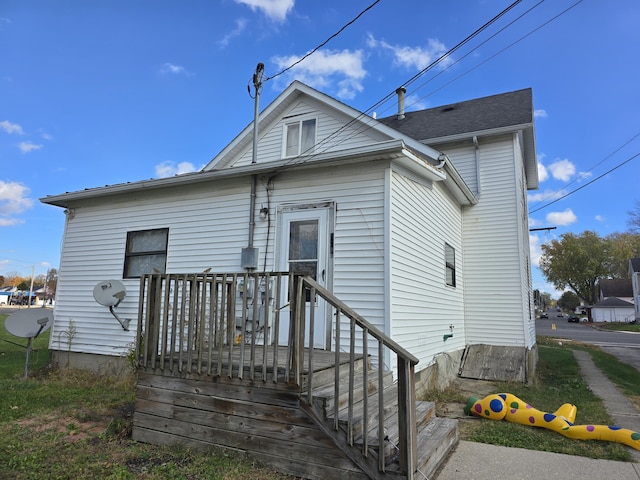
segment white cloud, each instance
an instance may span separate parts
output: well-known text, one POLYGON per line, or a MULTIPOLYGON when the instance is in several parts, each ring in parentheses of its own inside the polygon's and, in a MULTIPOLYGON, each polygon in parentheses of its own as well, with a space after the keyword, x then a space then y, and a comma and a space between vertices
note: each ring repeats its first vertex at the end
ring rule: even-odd
POLYGON ((421 98, 416 95, 407 95, 405 98, 405 105, 407 111, 414 110, 422 110, 428 108, 428 105, 421 98))
POLYGON ((24 132, 22 128, 19 124, 15 124, 8 121, 9 120, 5 120, 1 122, 0 123, 0 128, 9 134, 17 134, 21 135, 25 133, 24 132))
MULTIPOLYGON (((380 48, 391 51, 394 56, 394 62, 398 65, 411 69, 422 70, 431 64, 448 51, 445 45, 437 39, 427 39, 427 47, 416 47, 392 45, 383 40, 378 40, 374 38, 372 34, 368 34, 367 45, 371 48, 380 48)), ((438 66, 445 67, 453 61, 447 57, 442 59, 438 66)))
POLYGON ((193 75, 182 66, 169 63, 164 63, 160 69, 160 74, 168 74, 181 75, 190 76, 193 75))
POLYGON ((161 178, 171 177, 171 176, 194 172, 198 170, 192 163, 188 162, 181 162, 176 165, 175 162, 167 161, 155 166, 155 171, 156 177, 161 178))
MULTIPOLYGON (((363 90, 362 79, 368 74, 363 67, 363 53, 360 49, 355 51, 345 50, 340 51, 324 50, 319 50, 287 72, 288 79, 294 78, 317 89, 330 89, 337 86, 336 96, 345 99, 350 99, 363 90)), ((281 70, 300 60, 303 56, 285 56, 275 57, 271 59, 281 70)))
POLYGON ((15 182, 5 182, 0 180, 0 226, 11 226, 19 223, 23 223, 23 221, 14 217, 33 206, 33 200, 28 197, 30 192, 29 188, 22 184, 15 182))
POLYGON ((546 215, 546 219, 548 223, 555 225, 566 226, 574 223, 577 221, 577 217, 570 208, 569 208, 561 212, 552 212, 546 215))
POLYGON ((34 150, 38 150, 44 147, 40 144, 36 144, 29 142, 21 142, 19 145, 19 149, 20 149, 22 153, 28 153, 34 150))
POLYGON ((259 10, 270 19, 273 21, 281 22, 285 20, 287 15, 293 8, 295 0, 235 0, 237 3, 245 5, 249 7, 254 11, 259 10))
POLYGON ((603 222, 605 221, 605 217, 602 217, 604 216, 597 214, 599 215, 595 215, 594 219, 599 222, 603 222))
POLYGON ((546 110, 542 109, 538 109, 534 110, 534 118, 547 118, 548 115, 547 114, 546 110))
POLYGON ((537 163, 538 177, 540 182, 543 182, 547 180, 549 175, 548 176, 548 172, 547 168, 541 163, 539 162, 537 163))
POLYGON ((529 203, 534 203, 554 200, 560 198, 566 194, 566 190, 553 191, 555 190, 546 190, 544 191, 537 191, 534 193, 528 193, 527 197, 529 203))
POLYGON ((576 173, 576 167, 572 162, 567 159, 557 160, 550 164, 548 168, 555 179, 563 181, 569 181, 571 177, 576 173))
POLYGON ((224 36, 219 42, 217 43, 223 47, 227 47, 231 39, 240 35, 245 29, 247 24, 247 20, 243 18, 240 18, 235 20, 236 28, 224 36))

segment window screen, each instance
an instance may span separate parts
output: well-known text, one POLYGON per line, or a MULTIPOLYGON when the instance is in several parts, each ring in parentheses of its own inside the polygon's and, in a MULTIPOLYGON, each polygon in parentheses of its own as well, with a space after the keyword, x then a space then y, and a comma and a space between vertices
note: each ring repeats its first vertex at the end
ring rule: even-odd
POLYGON ((133 231, 127 233, 127 239, 125 257, 124 274, 124 278, 130 278, 139 277, 145 274, 165 273, 166 265, 168 238, 168 229, 155 229, 151 230, 133 231))

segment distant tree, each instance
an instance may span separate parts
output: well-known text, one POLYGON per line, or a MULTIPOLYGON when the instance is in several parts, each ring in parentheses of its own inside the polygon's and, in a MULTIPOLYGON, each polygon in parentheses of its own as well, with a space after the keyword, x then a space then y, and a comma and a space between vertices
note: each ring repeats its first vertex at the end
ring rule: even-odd
POLYGON ((57 286, 58 276, 56 268, 50 268, 47 272, 45 279, 44 285, 46 289, 48 298, 52 298, 55 297, 57 286))
POLYGON ((1 275, 0 276, 0 287, 4 286, 5 281, 5 277, 1 275))
POLYGON ((567 311, 574 311, 580 304, 580 300, 577 294, 571 291, 565 291, 561 296, 557 303, 560 308, 567 311))
POLYGON ((546 292, 542 292, 536 288, 534 291, 534 299, 536 308, 541 309, 539 310, 546 311, 550 307, 552 303, 552 299, 550 294, 546 292))
POLYGON ((542 254, 540 260, 540 268, 545 278, 559 290, 570 288, 582 300, 587 304, 597 303, 596 285, 599 278, 608 278, 610 270, 610 261, 609 242, 600 237, 596 232, 586 231, 581 234, 566 233, 560 236, 560 240, 554 240, 547 244, 542 244, 542 254))
POLYGON ((21 282, 22 281, 23 281, 22 277, 20 276, 18 272, 7 272, 5 275, 5 282, 6 286, 15 286, 21 282))
POLYGON ((637 200, 635 207, 631 210, 627 212, 629 216, 627 223, 632 233, 636 233, 640 234, 640 200, 637 200))
POLYGON ((26 281, 22 280, 17 286, 17 289, 23 291, 29 290, 30 285, 31 284, 26 281))
POLYGON ((629 278, 628 272, 629 264, 629 259, 640 257, 640 229, 637 233, 630 232, 620 233, 614 233, 607 236, 606 239, 609 243, 610 260, 609 261, 609 274, 611 278, 629 278))

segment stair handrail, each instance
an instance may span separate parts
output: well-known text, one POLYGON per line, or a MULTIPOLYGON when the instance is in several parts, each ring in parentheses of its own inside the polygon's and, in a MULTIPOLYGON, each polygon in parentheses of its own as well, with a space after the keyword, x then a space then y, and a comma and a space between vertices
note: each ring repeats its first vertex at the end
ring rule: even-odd
MULTIPOLYGON (((381 373, 383 346, 396 353, 397 361, 398 410, 399 442, 398 446, 400 467, 410 480, 417 467, 417 438, 416 415, 415 366, 419 359, 348 306, 310 276, 295 275, 294 283, 291 309, 294 315, 293 352, 292 364, 298 383, 302 385, 302 369, 304 358, 304 336, 306 291, 310 291, 309 299, 314 299, 317 294, 334 308, 351 319, 352 331, 355 324, 369 335, 378 341, 379 371, 381 373)), ((313 402, 313 379, 310 375, 307 379, 306 397, 309 404, 313 402)), ((386 437, 382 420, 380 419, 378 431, 379 447, 383 445, 382 440, 386 437)), ((349 417, 351 418, 353 383, 353 375, 350 376, 349 417)), ((379 383, 379 405, 381 419, 383 406, 382 384, 379 383)), ((380 452, 378 470, 385 472, 384 455, 380 452)), ((309 345, 313 343, 313 316, 310 320, 309 345)), ((311 356, 313 349, 309 348, 309 372, 313 372, 311 356)), ((351 364, 353 364, 354 349, 353 342, 350 346, 351 364)), ((365 432, 364 437, 363 455, 366 455, 367 443, 365 432)), ((336 325, 336 341, 339 341, 339 320, 336 325)), ((363 342, 364 355, 367 355, 367 342, 363 342)), ((351 434, 347 433, 349 443, 352 444, 351 434)), ((314 309, 310 309, 310 315, 313 315, 314 309)), ((338 355, 338 346, 336 346, 336 355, 338 355)))

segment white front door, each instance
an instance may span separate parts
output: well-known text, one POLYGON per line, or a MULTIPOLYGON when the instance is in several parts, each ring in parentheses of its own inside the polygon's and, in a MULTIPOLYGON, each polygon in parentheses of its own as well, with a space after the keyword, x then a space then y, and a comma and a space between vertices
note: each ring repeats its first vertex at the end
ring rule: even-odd
MULTIPOLYGON (((333 217, 333 204, 306 208, 282 207, 278 213, 278 270, 307 274, 326 288, 330 283, 330 266, 329 257, 330 253, 331 221, 333 217)), ((327 312, 325 302, 319 297, 308 302, 306 316, 307 322, 305 332, 309 331, 310 307, 314 308, 314 336, 313 343, 315 348, 327 348, 330 337, 330 324, 327 320, 327 312)), ((279 344, 285 344, 288 340, 288 331, 290 311, 288 307, 281 310, 279 344)), ((281 305, 289 305, 288 292, 284 289, 281 300, 281 305)))

